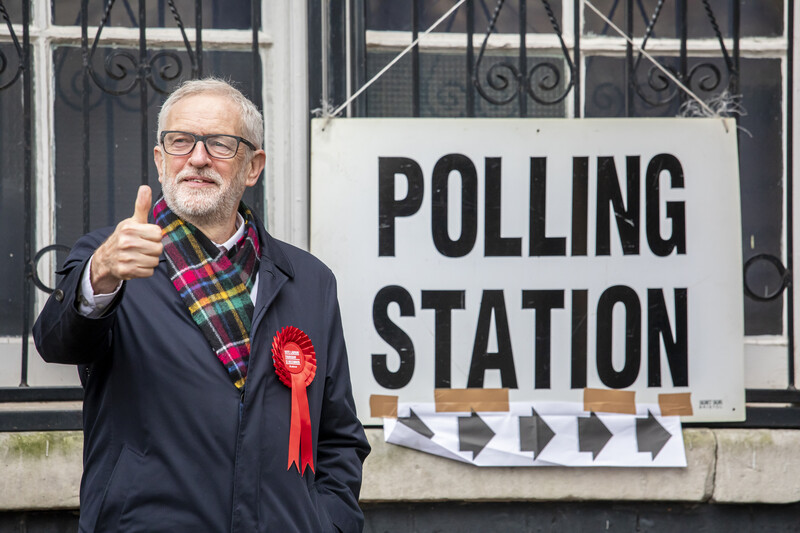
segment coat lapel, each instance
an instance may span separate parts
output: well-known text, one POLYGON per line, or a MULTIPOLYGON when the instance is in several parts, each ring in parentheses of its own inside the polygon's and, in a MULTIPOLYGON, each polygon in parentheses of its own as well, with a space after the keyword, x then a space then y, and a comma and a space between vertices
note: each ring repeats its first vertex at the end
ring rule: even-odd
POLYGON ((252 331, 255 331, 259 323, 279 292, 286 282, 294 277, 294 270, 289 260, 280 248, 275 240, 271 237, 257 219, 256 223, 261 243, 261 250, 259 276, 258 293, 252 324, 252 331))

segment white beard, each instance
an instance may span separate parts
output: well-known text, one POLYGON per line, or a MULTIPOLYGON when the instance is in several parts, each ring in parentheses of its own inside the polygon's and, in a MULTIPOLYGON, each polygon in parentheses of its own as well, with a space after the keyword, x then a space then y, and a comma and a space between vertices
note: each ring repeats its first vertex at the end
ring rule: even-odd
POLYGON ((243 166, 228 183, 214 170, 206 168, 200 169, 189 169, 182 171, 175 176, 165 175, 162 182, 162 190, 166 203, 177 216, 197 226, 207 226, 221 224, 227 222, 238 209, 239 203, 246 187, 246 166, 243 166), (199 188, 192 188, 181 184, 182 179, 194 175, 198 175, 215 183, 217 187, 199 188))

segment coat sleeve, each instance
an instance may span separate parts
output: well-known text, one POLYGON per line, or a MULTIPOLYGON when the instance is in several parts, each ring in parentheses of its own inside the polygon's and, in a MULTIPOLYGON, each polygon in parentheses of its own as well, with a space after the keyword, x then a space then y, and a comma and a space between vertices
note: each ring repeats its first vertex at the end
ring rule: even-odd
POLYGON ((363 529, 364 517, 358 503, 362 474, 362 464, 370 450, 363 427, 357 416, 352 393, 348 363, 334 278, 331 273, 330 288, 327 292, 326 312, 330 319, 328 371, 325 377, 325 388, 317 449, 315 486, 321 501, 335 526, 342 532, 359 532, 363 529))
POLYGON ((77 308, 77 295, 83 272, 89 259, 97 247, 105 240, 108 232, 100 231, 86 235, 76 242, 63 266, 57 273, 62 276, 56 288, 47 301, 33 327, 33 335, 36 348, 45 361, 66 364, 90 364, 107 352, 111 341, 111 332, 116 316, 115 310, 124 290, 124 285, 107 312, 103 317, 92 319, 79 314, 77 308))

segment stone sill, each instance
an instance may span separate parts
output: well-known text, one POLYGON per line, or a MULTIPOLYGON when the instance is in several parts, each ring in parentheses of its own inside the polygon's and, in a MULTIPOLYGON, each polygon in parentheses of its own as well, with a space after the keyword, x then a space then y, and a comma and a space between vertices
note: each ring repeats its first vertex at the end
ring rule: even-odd
MULTIPOLYGON (((638 501, 742 503, 788 503, 800 501, 800 460, 796 459, 800 443, 800 430, 704 429, 683 429, 688 466, 684 468, 584 468, 549 467, 515 468, 479 468, 385 443, 381 429, 369 429, 367 434, 373 449, 365 464, 361 500, 366 503, 388 502, 479 501, 638 501)), ((0 433, 0 511, 55 509, 77 509, 82 455, 82 432, 31 432, 27 433, 0 433)))
POLYGON ((683 430, 687 457, 687 468, 584 468, 550 467, 513 468, 507 467, 481 468, 385 443, 381 430, 369 430, 368 435, 373 451, 366 461, 361 499, 365 502, 462 500, 471 501, 577 501, 598 500, 742 503, 788 503, 800 500, 800 461, 796 459, 800 443, 800 430, 695 429, 683 430))

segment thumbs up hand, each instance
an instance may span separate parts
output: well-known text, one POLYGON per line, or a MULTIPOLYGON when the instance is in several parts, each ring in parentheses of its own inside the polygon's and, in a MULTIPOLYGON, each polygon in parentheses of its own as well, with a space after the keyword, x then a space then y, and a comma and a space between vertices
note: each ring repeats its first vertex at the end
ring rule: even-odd
POLYGON ((158 264, 159 257, 163 249, 161 228, 157 225, 148 223, 147 218, 152 202, 152 193, 150 187, 144 185, 139 187, 133 216, 120 222, 106 241, 95 251, 91 265, 90 280, 95 294, 107 294, 113 292, 121 281, 152 276, 158 264))
POLYGON ((152 193, 150 187, 146 185, 141 185, 138 190, 134 208, 134 213, 131 218, 136 222, 142 224, 148 224, 147 217, 152 205, 152 193))

